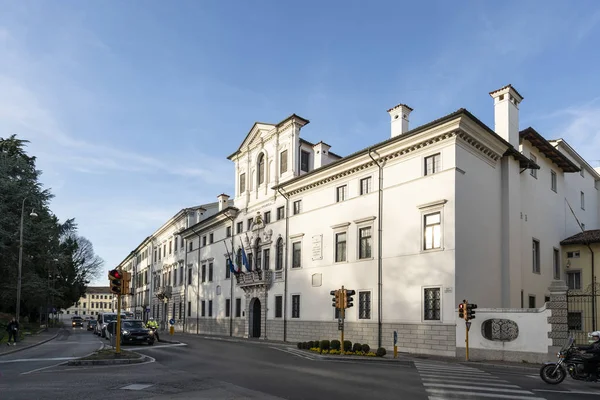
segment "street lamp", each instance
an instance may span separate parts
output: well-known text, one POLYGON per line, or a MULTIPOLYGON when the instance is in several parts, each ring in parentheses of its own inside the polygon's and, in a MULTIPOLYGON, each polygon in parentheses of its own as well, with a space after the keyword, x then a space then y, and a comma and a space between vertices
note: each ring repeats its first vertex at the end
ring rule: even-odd
MULTIPOLYGON (((22 262, 23 240, 23 227, 25 207, 25 201, 28 197, 25 197, 22 202, 22 208, 20 224, 20 236, 19 247, 18 270, 17 297, 16 304, 16 318, 17 322, 19 321, 20 311, 21 284, 22 268, 22 262)), ((34 218, 38 216, 33 209, 29 216, 34 218)))

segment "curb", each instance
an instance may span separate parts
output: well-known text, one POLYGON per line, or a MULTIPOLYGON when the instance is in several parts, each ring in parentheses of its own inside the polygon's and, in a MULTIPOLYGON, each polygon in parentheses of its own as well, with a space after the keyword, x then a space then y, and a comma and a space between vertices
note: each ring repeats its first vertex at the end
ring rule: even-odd
POLYGON ((55 339, 59 334, 59 332, 52 337, 44 340, 24 347, 20 347, 16 349, 1 353, 0 352, 0 357, 18 352, 24 350, 35 347, 48 342, 55 339))
POLYGON ((183 342, 175 341, 164 340, 162 339, 156 342, 157 343, 161 343, 176 344, 180 344, 183 342))
POLYGON ((146 356, 142 356, 136 359, 128 359, 106 360, 72 360, 67 362, 66 365, 71 366, 96 366, 113 365, 136 364, 142 363, 146 362, 150 360, 150 358, 146 356))

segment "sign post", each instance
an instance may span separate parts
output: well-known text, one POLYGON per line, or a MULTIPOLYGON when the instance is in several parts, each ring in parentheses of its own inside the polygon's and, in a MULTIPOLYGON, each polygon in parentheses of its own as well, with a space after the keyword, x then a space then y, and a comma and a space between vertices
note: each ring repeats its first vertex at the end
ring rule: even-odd
POLYGON ((469 331, 471 326, 471 322, 468 321, 464 324, 466 324, 466 337, 465 341, 466 345, 466 361, 469 361, 469 331))
POLYGON ((173 325, 175 324, 175 320, 174 319, 170 319, 169 322, 170 326, 169 333, 170 335, 174 335, 174 327, 173 325))
POLYGON ((394 340, 394 358, 397 358, 397 331, 394 331, 393 342, 394 340))
POLYGON ((116 353, 119 354, 121 350, 120 347, 121 339, 120 341, 121 329, 121 294, 117 294, 117 314, 116 335, 116 353))

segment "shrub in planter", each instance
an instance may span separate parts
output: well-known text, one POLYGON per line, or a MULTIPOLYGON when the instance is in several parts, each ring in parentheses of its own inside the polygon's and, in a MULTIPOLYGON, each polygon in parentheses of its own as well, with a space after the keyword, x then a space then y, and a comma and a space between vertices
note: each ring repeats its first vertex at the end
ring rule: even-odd
POLYGON ((329 350, 330 348, 330 341, 328 340, 321 340, 320 344, 320 348, 323 350, 329 350))
POLYGON ((353 348, 352 346, 352 351, 354 352, 358 352, 362 350, 362 345, 359 343, 354 343, 353 348))
POLYGON ((361 350, 365 353, 369 353, 370 350, 370 346, 367 344, 362 344, 361 350))
POLYGON ((315 342, 311 341, 309 341, 308 344, 309 348, 313 348, 316 347, 315 342))
POLYGON ((317 340, 313 341, 315 347, 319 347, 320 343, 320 340, 317 340))
POLYGON ((298 349, 303 349, 303 344, 302 342, 298 342, 297 345, 298 349))
POLYGON ((386 355, 386 349, 382 347, 381 347, 377 349, 376 354, 377 357, 382 357, 386 355))
POLYGON ((348 352, 352 350, 352 342, 348 340, 344 340, 343 344, 344 352, 348 352))
POLYGON ((339 340, 332 340, 330 343, 330 345, 331 349, 340 351, 341 344, 339 340))
POLYGON ((308 344, 308 342, 303 342, 303 347, 304 349, 308 349, 310 348, 308 344))

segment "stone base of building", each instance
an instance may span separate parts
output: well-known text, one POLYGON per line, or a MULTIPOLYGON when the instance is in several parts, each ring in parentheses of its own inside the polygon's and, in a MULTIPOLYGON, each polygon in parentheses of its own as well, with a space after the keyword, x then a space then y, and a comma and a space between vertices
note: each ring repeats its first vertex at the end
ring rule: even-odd
POLYGON ((245 327, 246 321, 243 319, 235 318, 230 325, 230 319, 200 318, 198 322, 196 319, 188 320, 186 322, 185 332, 192 334, 228 336, 230 335, 237 337, 245 337, 245 327))
MULTIPOLYGON (((556 353, 551 354, 547 353, 522 352, 518 351, 495 350, 489 349, 469 348, 469 359, 473 361, 501 361, 525 363, 541 364, 545 362, 552 361, 556 358, 556 353)), ((466 350, 463 346, 456 349, 456 356, 460 358, 465 358, 466 350)))

